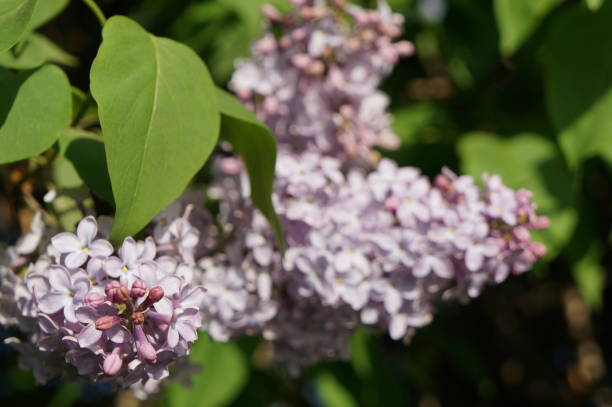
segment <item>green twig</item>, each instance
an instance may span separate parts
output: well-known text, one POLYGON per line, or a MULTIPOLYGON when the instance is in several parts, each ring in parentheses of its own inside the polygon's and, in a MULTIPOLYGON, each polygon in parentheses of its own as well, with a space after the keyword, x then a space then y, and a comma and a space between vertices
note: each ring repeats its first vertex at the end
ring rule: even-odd
POLYGON ((95 2, 94 0, 83 0, 83 1, 87 7, 91 10, 96 17, 100 23, 102 27, 104 26, 107 20, 104 14, 100 8, 95 2))

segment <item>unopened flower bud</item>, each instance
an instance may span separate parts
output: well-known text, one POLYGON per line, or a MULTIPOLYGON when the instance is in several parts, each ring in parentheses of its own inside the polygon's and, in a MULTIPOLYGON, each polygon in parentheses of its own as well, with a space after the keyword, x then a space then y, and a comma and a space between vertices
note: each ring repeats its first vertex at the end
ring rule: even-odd
POLYGON ((116 298, 117 290, 120 288, 121 284, 117 281, 111 281, 105 288, 105 293, 107 297, 107 300, 111 302, 116 302, 116 298))
POLYGON ((155 303, 162 299, 164 295, 164 291, 161 286, 156 286, 151 289, 149 293, 148 300, 152 301, 151 302, 151 303, 155 303))
POLYGON ((149 362, 153 362, 156 360, 157 356, 155 349, 149 342, 145 334, 141 325, 134 325, 134 335, 136 339, 136 346, 138 355, 141 360, 149 362))
POLYGON ((414 54, 415 48, 413 43, 409 41, 401 41, 395 44, 396 51, 403 57, 407 57, 410 56, 414 54))
POLYGON ((539 257, 537 258, 542 257, 546 254, 547 250, 546 246, 541 243, 537 242, 531 242, 529 245, 529 249, 534 256, 539 257))
POLYGON ((519 242, 527 242, 531 239, 531 235, 529 231, 526 227, 520 226, 513 228, 512 233, 515 239, 519 242))
POLYGON ((117 290, 115 297, 118 302, 122 302, 126 303, 130 301, 130 292, 128 288, 124 285, 121 285, 117 290))
POLYGON ((282 15, 280 13, 273 5, 269 4, 264 4, 261 9, 263 15, 270 20, 276 22, 280 21, 282 19, 282 15))
POLYGON ((550 221, 548 217, 544 216, 538 216, 533 222, 533 227, 536 229, 547 229, 550 225, 550 221))
MULTIPOLYGON (((121 369, 123 363, 119 353, 114 350, 111 354, 106 357, 103 363, 103 370, 105 374, 109 376, 113 376, 117 374, 121 369)), ((118 349, 120 348, 115 348, 118 349)))
POLYGON ((156 286, 151 289, 148 296, 145 300, 140 306, 140 309, 145 310, 163 298, 164 294, 163 290, 160 286, 156 286))
POLYGON ((106 298, 102 295, 96 292, 90 292, 85 296, 84 301, 86 305, 95 307, 100 305, 104 303, 105 299, 106 298))
POLYGON ((116 316, 104 316, 97 319, 95 323, 96 329, 99 330, 104 331, 109 329, 121 321, 121 317, 114 315, 116 316))
POLYGON ((136 280, 133 284, 131 289, 130 291, 130 295, 134 298, 139 298, 145 295, 146 293, 147 285, 146 287, 146 282, 142 280, 136 280))

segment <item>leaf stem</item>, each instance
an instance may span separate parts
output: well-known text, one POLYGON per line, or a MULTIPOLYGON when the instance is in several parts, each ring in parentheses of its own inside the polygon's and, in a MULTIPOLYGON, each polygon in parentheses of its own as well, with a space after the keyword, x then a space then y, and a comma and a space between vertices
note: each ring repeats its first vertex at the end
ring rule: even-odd
POLYGON ((91 10, 96 17, 100 23, 102 27, 104 26, 107 20, 104 14, 100 8, 96 3, 95 0, 83 0, 83 1, 87 7, 91 10))

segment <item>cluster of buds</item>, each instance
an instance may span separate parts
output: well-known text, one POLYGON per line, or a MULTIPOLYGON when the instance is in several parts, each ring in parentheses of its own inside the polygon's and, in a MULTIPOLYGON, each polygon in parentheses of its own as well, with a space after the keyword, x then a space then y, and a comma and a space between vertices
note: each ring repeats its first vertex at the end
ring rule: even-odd
POLYGON ((406 41, 394 41, 402 33, 403 16, 393 13, 385 2, 380 1, 378 10, 366 10, 343 1, 313 0, 293 0, 294 10, 284 16, 271 6, 264 7, 264 13, 269 21, 268 32, 254 44, 252 58, 239 61, 230 85, 237 95, 266 122, 281 142, 281 147, 297 151, 309 150, 333 156, 343 161, 352 162, 370 161, 371 147, 396 148, 400 141, 389 128, 390 117, 386 112, 388 97, 377 89, 383 78, 388 75, 400 57, 410 56, 413 52, 413 45, 406 41))

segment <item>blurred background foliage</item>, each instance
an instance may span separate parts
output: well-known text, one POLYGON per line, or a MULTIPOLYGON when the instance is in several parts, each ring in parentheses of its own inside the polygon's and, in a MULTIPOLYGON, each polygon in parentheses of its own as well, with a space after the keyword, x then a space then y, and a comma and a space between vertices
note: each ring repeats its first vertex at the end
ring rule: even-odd
MULTIPOLYGON (((146 403, 151 406, 202 407, 237 406, 315 406, 338 407, 369 406, 612 406, 612 301, 607 277, 612 260, 612 0, 388 0, 392 7, 406 17, 404 37, 416 43, 417 55, 401 62, 383 86, 392 99, 395 130, 402 139, 401 150, 382 153, 434 176, 443 166, 476 176, 483 171, 501 174, 508 185, 533 191, 542 213, 551 217, 551 228, 537 237, 550 248, 546 259, 532 272, 486 290, 480 298, 468 304, 443 305, 432 324, 418 332, 410 344, 397 343, 379 335, 359 331, 352 340, 352 360, 315 365, 298 378, 289 377, 282 367, 271 365, 271 348, 253 337, 229 344, 216 344, 204 338, 196 343, 191 360, 204 366, 188 390, 172 384, 160 399, 146 403)), ((205 60, 218 84, 227 83, 237 58, 248 55, 250 43, 261 34, 260 6, 266 1, 286 9, 286 0, 99 0, 106 14, 128 14, 155 34, 179 40, 196 50, 205 60)), ((23 45, 20 53, 0 54, 0 65, 20 67, 51 61, 66 65, 73 84, 84 89, 88 82, 88 71, 101 37, 96 21, 79 0, 48 0, 35 26, 42 26, 23 45)), ((101 385, 57 381, 43 387, 35 387, 31 374, 20 371, 9 348, 1 347, 0 398, 2 405, 139 405, 132 395, 101 385)), ((20 233, 16 214, 10 211, 10 189, 0 184, 0 238, 9 242, 20 233)), ((58 184, 68 189, 79 185, 78 175, 59 160, 53 171, 58 184)), ((360 0, 360 5, 376 7, 376 0, 360 0)))

